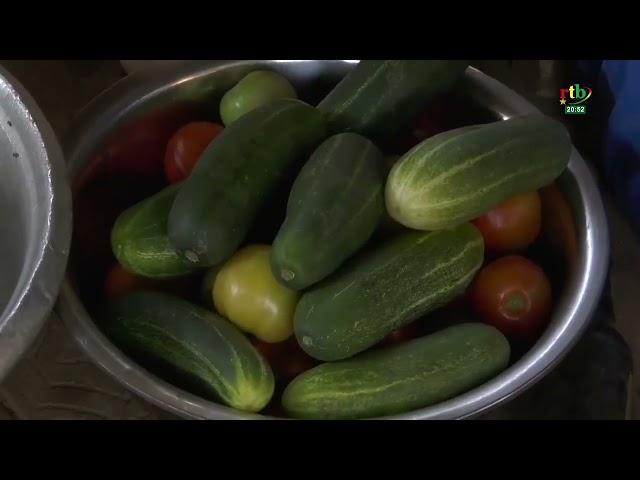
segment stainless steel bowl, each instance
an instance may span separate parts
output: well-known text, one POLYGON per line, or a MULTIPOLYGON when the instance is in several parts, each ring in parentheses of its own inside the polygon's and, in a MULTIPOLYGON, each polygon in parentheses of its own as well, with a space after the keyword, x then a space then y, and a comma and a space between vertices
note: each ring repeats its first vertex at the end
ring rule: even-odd
MULTIPOLYGON (((597 304, 605 280, 609 250, 607 224, 599 192, 590 171, 578 152, 574 151, 567 171, 558 183, 570 206, 577 233, 577 248, 564 290, 556 306, 551 324, 533 348, 505 372, 486 384, 454 399, 426 408, 393 417, 401 419, 460 419, 474 417, 513 398, 538 381, 563 358, 582 334, 597 304)), ((152 112, 169 104, 195 102, 215 108, 222 93, 249 71, 264 66, 281 71, 294 82, 302 97, 315 101, 350 70, 357 61, 323 61, 311 60, 273 61, 204 61, 175 64, 168 67, 142 71, 128 77, 103 94, 84 110, 63 142, 72 177, 78 175, 105 144, 113 133, 152 112)), ((172 386, 146 371, 120 352, 96 327, 74 285, 71 269, 60 295, 60 314, 81 346, 96 363, 127 387, 153 403, 186 418, 215 419, 246 419, 266 417, 241 413, 201 399, 172 386)), ((530 103, 500 83, 471 67, 467 72, 463 90, 469 101, 499 119, 537 111, 530 103)))
POLYGON ((32 343, 46 320, 56 298, 65 271, 71 233, 71 213, 69 189, 66 181, 62 151, 53 131, 36 104, 23 87, 4 69, 0 67, 0 233, 0 331, 0 382, 6 376, 32 343))

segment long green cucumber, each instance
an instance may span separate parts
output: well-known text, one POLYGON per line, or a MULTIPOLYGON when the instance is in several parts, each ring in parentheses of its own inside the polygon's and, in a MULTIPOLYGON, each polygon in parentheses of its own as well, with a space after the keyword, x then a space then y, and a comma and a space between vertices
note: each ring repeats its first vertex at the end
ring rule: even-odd
POLYGON ((431 137, 409 151, 394 165, 388 178, 385 190, 386 207, 391 217, 398 222, 410 228, 421 230, 431 230, 454 227, 484 214, 515 195, 540 188, 551 183, 566 169, 571 155, 572 147, 570 136, 563 124, 556 120, 542 115, 528 115, 482 125, 471 129, 467 127, 453 130, 431 137))
POLYGON ((198 393, 212 400, 237 409, 254 413, 264 408, 272 398, 275 387, 274 375, 268 363, 248 339, 231 323, 218 315, 172 295, 153 292, 137 292, 115 298, 107 303, 99 313, 99 325, 114 344, 137 360, 156 366, 160 365, 185 384, 196 388, 198 393))
POLYGON ((282 404, 285 411, 290 417, 301 419, 328 419, 332 420, 367 419, 407 413, 434 405, 465 393, 491 380, 508 366, 510 359, 510 345, 506 338, 494 327, 478 323, 467 323, 452 326, 432 334, 385 349, 369 351, 345 360, 322 364, 300 375, 289 384, 282 396, 282 404))
POLYGON ((248 232, 262 203, 291 168, 296 168, 325 137, 327 130, 327 121, 324 115, 312 106, 296 99, 282 99, 252 110, 235 121, 203 152, 190 176, 184 182, 176 198, 169 215, 168 231, 170 240, 179 252, 195 265, 212 266, 225 260, 240 246, 248 232))
POLYGON ((467 60, 361 60, 325 98, 319 103, 318 108, 330 115, 332 130, 336 132, 343 131, 352 131, 362 134, 380 146, 384 146, 396 141, 401 134, 410 132, 414 124, 431 100, 452 87, 458 79, 462 78, 469 64, 467 60))
MULTIPOLYGON (((394 220, 385 206, 384 214, 377 233, 385 237, 401 232, 407 229, 407 227, 394 220)), ((386 177, 387 179, 394 165, 401 159, 401 155, 389 155, 386 160, 387 168, 386 177)), ((473 125, 461 127, 461 130, 470 130, 478 128, 483 125, 479 124, 477 125, 473 125)))
POLYGON ((271 262, 274 276, 287 287, 299 290, 307 288, 331 274, 348 258, 354 254, 366 243, 380 223, 384 210, 384 187, 386 176, 383 153, 370 141, 358 134, 344 133, 330 137, 315 150, 295 181, 289 197, 286 219, 273 243, 271 262))
POLYGON ((198 268, 191 262, 183 258, 170 243, 167 231, 167 225, 169 212, 179 189, 179 185, 172 185, 124 211, 117 219, 112 229, 111 236, 111 242, 112 250, 117 260, 126 270, 139 275, 152 278, 168 278, 191 273, 198 268))
POLYGON ((431 232, 412 231, 398 235, 381 246, 352 259, 333 275, 304 293, 298 304, 294 319, 294 329, 298 343, 311 356, 324 361, 334 361, 350 357, 374 345, 396 329, 447 303, 466 289, 483 263, 484 243, 480 233, 472 224, 464 224, 454 229, 431 232))

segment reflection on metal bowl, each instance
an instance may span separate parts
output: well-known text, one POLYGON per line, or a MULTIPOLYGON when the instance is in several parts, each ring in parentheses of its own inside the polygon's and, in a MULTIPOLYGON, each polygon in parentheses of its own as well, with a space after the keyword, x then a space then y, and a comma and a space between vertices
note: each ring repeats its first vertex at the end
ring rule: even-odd
POLYGON ((0 331, 0 382, 8 374, 30 346, 46 320, 55 300, 65 271, 71 232, 70 196, 64 172, 64 163, 60 146, 50 126, 29 94, 6 70, 0 68, 0 233, 0 331))

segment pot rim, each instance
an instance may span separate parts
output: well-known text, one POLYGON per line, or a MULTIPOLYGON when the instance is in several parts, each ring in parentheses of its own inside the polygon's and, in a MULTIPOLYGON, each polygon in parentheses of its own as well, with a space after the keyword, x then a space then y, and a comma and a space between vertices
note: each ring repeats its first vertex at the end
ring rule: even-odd
MULTIPOLYGON (((609 234, 605 211, 599 189, 591 171, 577 150, 573 148, 568 167, 569 175, 575 184, 574 188, 583 208, 580 219, 575 219, 577 229, 585 234, 579 238, 577 268, 567 283, 568 287, 558 304, 550 326, 534 346, 517 362, 485 384, 450 400, 425 408, 382 418, 418 420, 431 419, 462 419, 476 417, 516 397, 535 384, 564 358, 585 331, 596 308, 606 280, 609 254, 609 234)), ((77 296, 68 274, 62 284, 57 310, 74 337, 86 354, 101 368, 125 386, 153 404, 184 418, 203 419, 269 419, 273 417, 241 412, 200 398, 171 385, 140 367, 117 349, 99 330, 77 296)), ((199 77, 236 64, 269 63, 274 61, 237 61, 189 61, 166 68, 160 67, 134 73, 118 82, 85 107, 63 140, 63 147, 69 162, 94 148, 95 139, 90 126, 103 121, 114 126, 134 104, 188 78, 199 77)), ((506 119, 518 114, 542 114, 539 110, 512 89, 470 66, 464 78, 475 99, 506 119)), ((319 62, 315 60, 298 60, 289 62, 319 62)), ((332 62, 357 63, 358 61, 341 60, 332 62)))
POLYGON ((20 279, 4 311, 0 311, 0 383, 25 355, 43 328, 53 308, 66 270, 72 230, 72 214, 70 189, 66 181, 65 163, 61 146, 50 124, 36 102, 24 86, 4 67, 0 67, 0 85, 3 91, 4 111, 11 114, 11 134, 27 151, 28 156, 34 164, 34 175, 44 183, 36 186, 38 198, 35 208, 44 211, 44 215, 37 210, 38 217, 45 215, 48 221, 39 231, 34 256, 26 259, 20 279))

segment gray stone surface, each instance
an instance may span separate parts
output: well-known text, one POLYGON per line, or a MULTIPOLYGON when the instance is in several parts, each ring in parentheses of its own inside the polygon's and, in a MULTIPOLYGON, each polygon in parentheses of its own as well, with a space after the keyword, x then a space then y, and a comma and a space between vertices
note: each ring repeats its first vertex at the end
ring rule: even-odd
MULTIPOLYGON (((172 418, 172 416, 149 404, 119 385, 90 362, 71 339, 62 323, 56 316, 52 315, 44 330, 27 356, 0 388, 0 398, 4 406, 5 414, 20 419, 153 419, 172 418)), ((4 409, 0 408, 0 419, 4 409)))
MULTIPOLYGON (((25 358, 0 387, 0 418, 39 419, 155 419, 174 418, 127 391, 90 362, 79 350, 57 317, 53 314, 36 344, 25 358)), ((124 72, 117 61, 13 61, 0 61, 28 88, 51 122, 57 134, 62 134, 74 114, 92 98, 123 76, 124 72)), ((640 260, 638 240, 613 208, 609 205, 613 254, 612 289, 617 328, 631 347, 636 366, 640 352, 640 337, 635 314, 640 309, 640 296, 636 292, 640 277, 640 260)), ((557 113, 554 74, 549 61, 521 61, 505 62, 486 61, 475 63, 478 67, 531 99, 544 110, 553 114, 557 113), (548 72, 546 78, 540 72, 548 72)), ((633 418, 640 419, 640 392, 637 387, 630 398, 633 402, 633 418)), ((538 389, 523 400, 520 405, 538 397, 538 389)), ((500 410, 490 418, 507 418, 517 416, 504 414, 500 410)))

